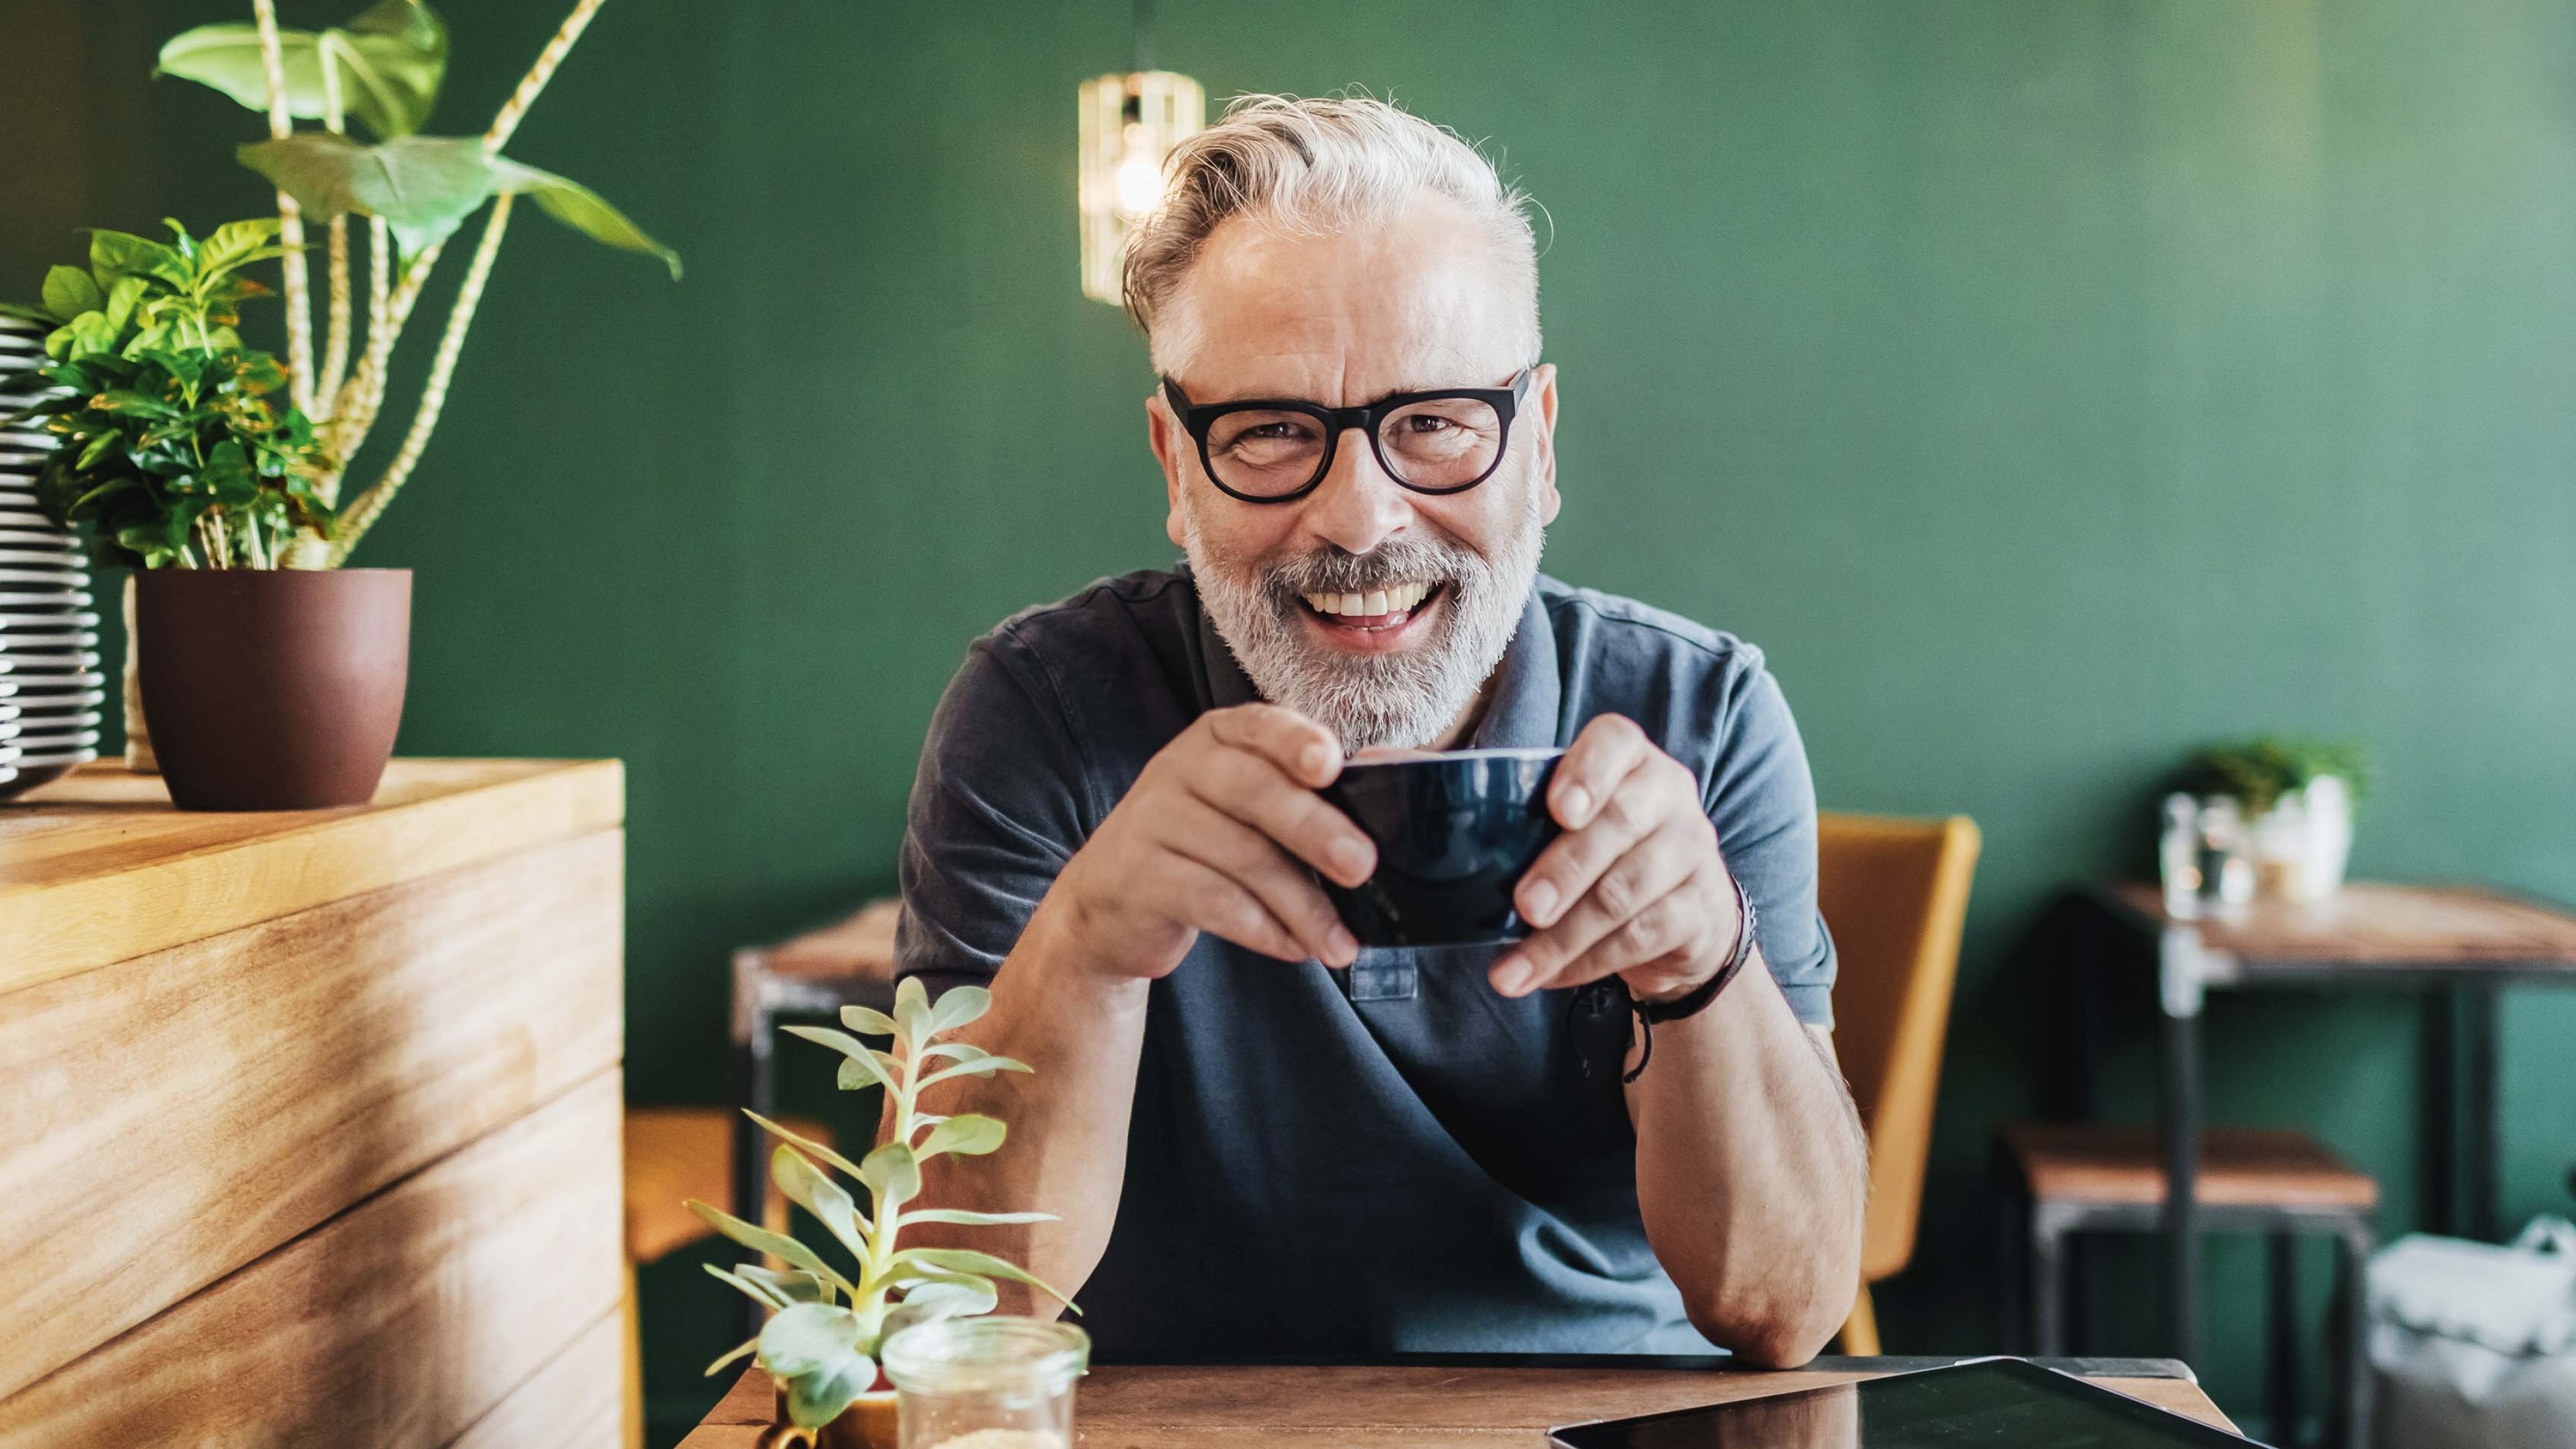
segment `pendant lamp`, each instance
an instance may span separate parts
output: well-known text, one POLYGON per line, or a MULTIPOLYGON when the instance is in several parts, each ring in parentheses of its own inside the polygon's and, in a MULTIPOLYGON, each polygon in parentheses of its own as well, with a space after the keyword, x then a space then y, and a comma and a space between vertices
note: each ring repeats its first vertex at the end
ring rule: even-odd
POLYGON ((1173 147, 1205 126, 1204 89, 1189 76, 1148 68, 1152 0, 1138 0, 1135 12, 1134 68, 1127 73, 1103 75, 1080 86, 1078 196, 1081 230, 1080 258, 1083 291, 1087 297, 1117 306, 1121 300, 1121 267, 1129 229, 1160 202, 1164 190, 1163 161, 1173 147))

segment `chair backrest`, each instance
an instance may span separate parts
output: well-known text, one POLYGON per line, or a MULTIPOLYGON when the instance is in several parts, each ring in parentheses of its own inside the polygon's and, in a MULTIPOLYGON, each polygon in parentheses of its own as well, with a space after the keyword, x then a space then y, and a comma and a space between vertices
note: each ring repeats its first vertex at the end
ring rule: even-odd
POLYGON ((1864 1282, 1876 1282, 1904 1268, 1913 1246, 1964 914, 1981 839, 1975 824, 1965 816, 1919 820, 1826 813, 1819 817, 1819 907, 1834 940, 1839 963, 1834 995, 1836 1049, 1869 1137, 1871 1183, 1862 1264, 1864 1282))

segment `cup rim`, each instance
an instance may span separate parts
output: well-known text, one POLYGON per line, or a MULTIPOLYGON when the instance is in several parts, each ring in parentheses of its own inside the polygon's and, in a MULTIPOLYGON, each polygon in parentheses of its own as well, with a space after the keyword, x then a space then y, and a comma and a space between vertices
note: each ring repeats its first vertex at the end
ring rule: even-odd
POLYGON ((1500 746, 1438 752, 1398 759, 1368 760, 1347 760, 1342 767, 1344 771, 1427 765, 1488 759, 1546 759, 1562 757, 1567 751, 1562 747, 1520 747, 1500 746))

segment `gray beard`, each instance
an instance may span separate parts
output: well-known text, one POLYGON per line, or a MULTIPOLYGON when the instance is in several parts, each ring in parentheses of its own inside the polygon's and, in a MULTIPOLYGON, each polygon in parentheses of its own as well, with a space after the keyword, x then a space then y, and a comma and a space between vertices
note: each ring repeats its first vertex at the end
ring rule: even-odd
POLYGON ((1499 664, 1519 625, 1538 570, 1545 532, 1534 501, 1502 548, 1491 560, 1447 539, 1399 535, 1362 556, 1328 548, 1262 571, 1207 547, 1190 506, 1184 505, 1186 546, 1200 597, 1230 650, 1265 699, 1313 719, 1339 737, 1346 752, 1374 746, 1426 747, 1459 717, 1499 664), (1311 640, 1304 622, 1306 592, 1367 592, 1370 588, 1417 580, 1444 585, 1431 637, 1410 649, 1383 655, 1348 655, 1311 640))

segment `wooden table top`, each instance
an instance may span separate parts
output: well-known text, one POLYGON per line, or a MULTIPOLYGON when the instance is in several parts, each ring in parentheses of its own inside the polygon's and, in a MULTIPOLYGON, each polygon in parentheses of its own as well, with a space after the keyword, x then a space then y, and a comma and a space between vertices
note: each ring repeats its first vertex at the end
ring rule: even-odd
MULTIPOLYGON (((1077 1390, 1078 1442, 1088 1449, 1178 1449, 1208 1445, 1351 1449, 1400 1445, 1407 1449, 1479 1449, 1541 1445, 1547 1426, 1773 1395, 1945 1363, 1941 1360, 1828 1358, 1793 1372, 1613 1367, 1100 1367, 1077 1390)), ((772 1419, 773 1391, 764 1371, 748 1369, 680 1449, 750 1449, 772 1419)), ((2095 1378, 2104 1386, 2232 1432, 2235 1426, 2186 1378, 2095 1378)))
POLYGON ((2150 883, 2122 882, 2098 888, 2094 894, 2117 916, 2150 933, 2180 924, 2195 932, 2203 950, 2249 968, 2335 967, 2350 970, 2476 971, 2507 967, 2530 973, 2576 972, 2576 915, 2541 902, 2481 887, 2353 883, 2324 900, 2306 905, 2261 900, 2243 908, 2183 921, 2165 913, 2160 890, 2150 883))
POLYGON ((0 958, 0 993, 307 908, 619 824, 623 814, 623 768, 615 761, 446 760, 403 759, 392 761, 374 800, 366 806, 314 811, 243 813, 181 812, 172 807, 161 777, 129 773, 120 763, 99 762, 0 805, 0 938, 12 945, 0 958))

